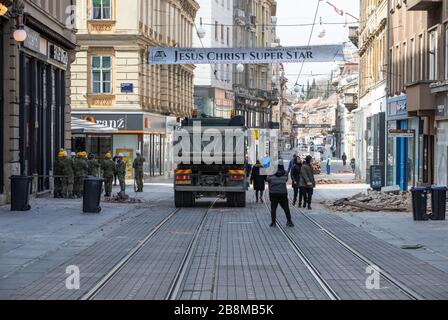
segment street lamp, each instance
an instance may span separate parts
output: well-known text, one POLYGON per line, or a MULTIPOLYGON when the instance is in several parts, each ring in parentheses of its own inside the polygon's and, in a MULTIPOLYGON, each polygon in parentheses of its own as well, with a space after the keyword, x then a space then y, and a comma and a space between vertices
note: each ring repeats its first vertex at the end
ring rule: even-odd
POLYGON ((320 38, 324 38, 326 34, 326 31, 324 27, 323 28, 322 19, 320 16, 320 30, 318 36, 320 38))
POLYGON ((24 9, 24 5, 23 1, 14 1, 11 9, 11 13, 10 14, 12 18, 15 18, 16 22, 16 29, 13 34, 13 37, 16 42, 21 42, 25 41, 27 37, 27 33, 24 29, 23 18, 24 9))
POLYGON ((205 29, 203 28, 202 21, 202 16, 200 19, 200 25, 198 29, 197 30, 197 34, 200 39, 203 39, 205 37, 206 33, 205 29))
POLYGON ((237 64, 236 68, 237 72, 241 73, 244 72, 245 68, 243 64, 239 63, 240 64, 237 64))
POLYGON ((23 42, 26 40, 27 36, 27 34, 25 30, 24 29, 23 25, 19 25, 15 27, 18 28, 14 31, 13 36, 14 40, 17 42, 23 42))
POLYGON ((4 5, 1 3, 0 4, 0 16, 4 16, 8 11, 8 8, 4 5))
POLYGON ((296 83, 294 87, 294 92, 297 93, 301 92, 301 86, 300 85, 296 83))

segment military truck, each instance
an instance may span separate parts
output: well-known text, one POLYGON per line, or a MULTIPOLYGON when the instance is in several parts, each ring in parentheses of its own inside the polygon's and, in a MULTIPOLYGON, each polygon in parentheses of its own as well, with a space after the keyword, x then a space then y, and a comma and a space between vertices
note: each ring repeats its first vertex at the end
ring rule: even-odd
POLYGON ((174 198, 176 207, 194 207, 197 199, 207 197, 218 197, 226 199, 228 207, 246 207, 246 192, 248 188, 247 177, 245 169, 245 159, 247 147, 245 120, 243 116, 235 116, 230 119, 214 118, 203 116, 193 116, 182 121, 181 125, 175 131, 173 150, 174 157, 178 158, 174 174, 174 198), (215 148, 211 147, 215 142, 218 146, 218 133, 221 137, 221 145, 215 148), (204 157, 204 153, 211 157, 204 157))

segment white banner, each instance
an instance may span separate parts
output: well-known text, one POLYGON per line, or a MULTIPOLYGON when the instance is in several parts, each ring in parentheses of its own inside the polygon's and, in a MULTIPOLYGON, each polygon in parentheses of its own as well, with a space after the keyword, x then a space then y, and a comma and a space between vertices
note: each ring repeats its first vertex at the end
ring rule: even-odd
POLYGON ((265 48, 154 48, 150 49, 148 61, 151 64, 245 64, 263 63, 261 64, 284 63, 311 62, 321 62, 344 61, 342 45, 317 45, 319 46, 301 47, 287 47, 265 48))

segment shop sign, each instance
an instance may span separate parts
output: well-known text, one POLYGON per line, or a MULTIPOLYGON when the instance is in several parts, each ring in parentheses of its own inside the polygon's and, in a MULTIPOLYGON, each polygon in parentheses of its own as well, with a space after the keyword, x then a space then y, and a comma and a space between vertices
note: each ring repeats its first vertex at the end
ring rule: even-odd
POLYGON ((445 105, 443 104, 439 105, 438 104, 436 111, 436 116, 445 116, 445 105))
POLYGON ((415 134, 415 130, 413 129, 389 129, 389 137, 394 138, 414 138, 415 134))
POLYGON ((23 46, 27 48, 36 52, 41 52, 40 43, 40 38, 41 38, 39 33, 25 26, 24 28, 25 32, 26 30, 27 36, 23 44, 23 46))
POLYGON ((322 45, 299 47, 256 48, 171 48, 152 48, 149 52, 149 64, 247 64, 264 63, 262 64, 283 63, 343 61, 344 60, 342 44, 334 45, 322 45))
POLYGON ((143 114, 105 114, 97 113, 95 114, 74 114, 75 117, 79 118, 101 125, 117 129, 120 131, 125 131, 129 130, 142 131, 143 129, 143 114))
POLYGON ((121 86, 121 92, 124 93, 133 93, 133 83, 122 83, 121 86))
POLYGON ((388 102, 387 105, 388 119, 391 120, 402 119, 407 117, 407 101, 406 97, 399 97, 395 98, 391 98, 388 102))
POLYGON ((60 47, 54 44, 49 44, 49 57, 54 60, 63 64, 66 65, 68 64, 68 53, 60 47))

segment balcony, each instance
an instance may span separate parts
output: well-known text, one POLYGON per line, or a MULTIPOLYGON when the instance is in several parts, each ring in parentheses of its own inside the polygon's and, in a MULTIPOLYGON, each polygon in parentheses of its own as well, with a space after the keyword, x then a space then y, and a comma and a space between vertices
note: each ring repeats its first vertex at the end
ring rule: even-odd
POLYGON ((407 9, 410 11, 423 11, 431 9, 437 6, 443 2, 442 0, 408 0, 407 3, 407 9))
POLYGON ((431 93, 431 89, 430 87, 431 81, 418 81, 420 82, 413 83, 406 86, 407 102, 407 112, 417 116, 421 111, 428 111, 435 110, 436 104, 435 95, 431 93))

